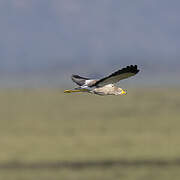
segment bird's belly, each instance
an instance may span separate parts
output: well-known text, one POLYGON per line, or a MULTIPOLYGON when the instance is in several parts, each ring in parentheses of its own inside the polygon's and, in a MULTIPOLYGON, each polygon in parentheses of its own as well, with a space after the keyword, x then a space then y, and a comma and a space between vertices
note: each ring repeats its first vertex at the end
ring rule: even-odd
POLYGON ((95 88, 93 91, 94 94, 103 95, 112 95, 111 91, 109 89, 101 88, 95 88))

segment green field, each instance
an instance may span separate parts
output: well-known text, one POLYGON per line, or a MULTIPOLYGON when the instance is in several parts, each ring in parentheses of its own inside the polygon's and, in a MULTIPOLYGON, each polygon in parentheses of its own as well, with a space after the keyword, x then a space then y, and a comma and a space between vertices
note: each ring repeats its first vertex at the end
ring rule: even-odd
POLYGON ((171 179, 175 180, 180 178, 180 88, 143 88, 139 89, 129 89, 127 96, 109 96, 103 97, 95 95, 83 94, 63 94, 61 89, 0 89, 0 180, 43 179, 54 180, 58 179, 77 180, 104 179, 151 180, 167 180, 171 179))

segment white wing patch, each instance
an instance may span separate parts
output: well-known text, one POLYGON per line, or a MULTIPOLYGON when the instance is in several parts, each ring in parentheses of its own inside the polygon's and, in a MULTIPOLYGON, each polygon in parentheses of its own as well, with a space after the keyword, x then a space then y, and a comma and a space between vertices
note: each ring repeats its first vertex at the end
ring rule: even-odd
POLYGON ((94 80, 86 80, 84 85, 85 85, 89 86, 87 85, 92 83, 93 81, 94 83, 94 80))
POLYGON ((96 80, 92 79, 90 80, 85 80, 85 82, 83 86, 80 87, 84 88, 88 88, 92 86, 92 84, 96 83, 96 80))

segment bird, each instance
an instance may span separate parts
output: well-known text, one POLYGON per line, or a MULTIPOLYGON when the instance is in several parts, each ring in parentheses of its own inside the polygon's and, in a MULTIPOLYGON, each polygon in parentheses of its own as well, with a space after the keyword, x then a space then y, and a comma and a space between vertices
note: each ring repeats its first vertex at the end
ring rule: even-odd
POLYGON ((127 93, 126 91, 119 87, 115 85, 115 84, 124 79, 128 78, 137 74, 140 70, 139 70, 137 65, 130 65, 118 70, 111 74, 103 78, 99 79, 94 79, 78 76, 80 75, 74 75, 74 73, 71 77, 72 81, 76 83, 78 86, 77 88, 70 90, 65 90, 64 93, 86 92, 88 93, 95 94, 103 96, 110 95, 126 95, 127 93))

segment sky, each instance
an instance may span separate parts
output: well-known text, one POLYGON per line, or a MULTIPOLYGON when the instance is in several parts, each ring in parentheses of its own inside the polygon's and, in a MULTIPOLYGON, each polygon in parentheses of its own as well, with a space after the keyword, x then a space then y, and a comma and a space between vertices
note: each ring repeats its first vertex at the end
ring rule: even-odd
POLYGON ((161 82, 166 82, 168 74, 168 81, 174 80, 173 78, 180 74, 180 53, 179 49, 180 45, 180 13, 179 9, 180 5, 180 0, 153 0, 149 1, 145 0, 57 0, 0 0, 0 87, 4 84, 17 84, 25 81, 30 83, 38 79, 37 84, 40 82, 56 82, 56 80, 63 81, 67 80, 66 77, 75 72, 94 76, 100 76, 130 64, 138 64, 142 70, 144 76, 140 76, 146 82, 145 78, 149 78, 153 81, 154 76, 158 76, 161 82))

